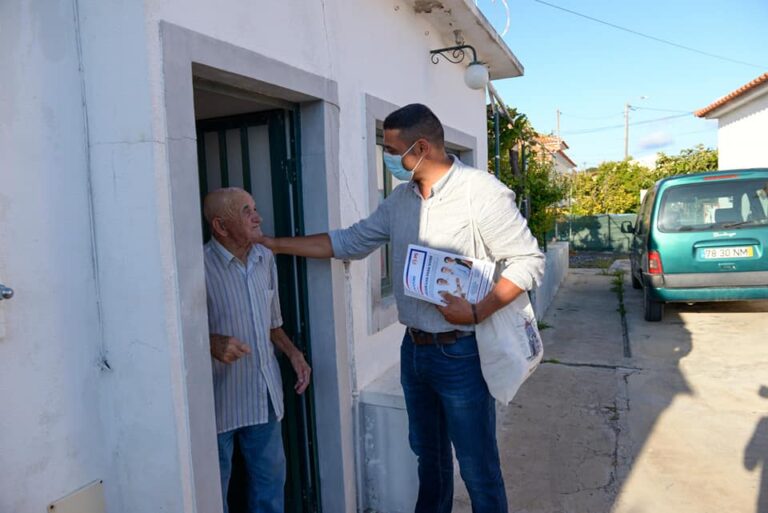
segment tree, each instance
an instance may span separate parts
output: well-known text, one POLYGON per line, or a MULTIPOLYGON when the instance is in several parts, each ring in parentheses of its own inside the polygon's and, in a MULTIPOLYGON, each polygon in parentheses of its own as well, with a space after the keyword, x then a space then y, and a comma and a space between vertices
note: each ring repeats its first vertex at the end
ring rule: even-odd
POLYGON ((657 180, 671 176, 713 170, 717 170, 717 151, 697 144, 694 148, 684 149, 678 155, 670 156, 660 152, 657 158, 655 169, 650 169, 640 164, 628 160, 603 162, 598 167, 589 169, 576 175, 572 181, 573 215, 593 215, 609 213, 636 213, 640 204, 640 191, 651 187, 657 180))
POLYGON ((669 156, 662 152, 659 153, 656 161, 655 178, 659 179, 671 176, 707 171, 713 171, 718 169, 718 154, 717 150, 704 147, 701 143, 693 148, 683 149, 678 156, 669 156))
POLYGON ((640 190, 649 188, 655 181, 654 175, 650 169, 640 164, 626 160, 622 161, 609 161, 601 163, 597 168, 590 169, 575 176, 573 184, 573 213, 577 215, 592 215, 608 213, 627 213, 636 212, 640 203, 640 190))
POLYGON ((538 158, 535 153, 533 158, 528 157, 525 173, 518 179, 513 178, 508 183, 513 189, 518 191, 530 198, 528 221, 529 228, 540 244, 544 244, 546 234, 553 229, 556 219, 562 214, 560 205, 567 195, 568 186, 567 179, 557 174, 550 160, 538 158))
MULTIPOLYGON (((523 198, 529 198, 528 226, 535 237, 543 244, 547 232, 551 230, 558 214, 558 205, 566 197, 567 185, 566 181, 555 173, 551 160, 546 152, 536 141, 537 134, 524 114, 520 113, 514 108, 507 109, 511 120, 500 117, 500 168, 499 179, 517 193, 518 206, 523 198), (524 172, 517 176, 513 171, 511 158, 519 159, 515 164, 524 172)), ((489 105, 487 126, 489 155, 488 169, 494 169, 495 132, 492 111, 489 105)))

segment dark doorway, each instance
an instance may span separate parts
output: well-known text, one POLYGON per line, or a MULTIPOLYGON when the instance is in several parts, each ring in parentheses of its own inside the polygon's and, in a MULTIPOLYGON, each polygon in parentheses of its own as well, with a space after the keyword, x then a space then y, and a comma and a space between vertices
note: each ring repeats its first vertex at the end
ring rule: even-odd
MULTIPOLYGON (((221 187, 238 186, 251 193, 263 218, 264 231, 281 237, 304 234, 299 163, 299 118, 297 107, 278 100, 231 96, 196 87, 195 102, 201 200, 208 191, 221 187), (250 108, 248 113, 230 114, 250 108)), ((285 395, 285 416, 282 424, 287 465, 286 496, 286 513, 312 513, 320 511, 320 496, 313 391, 311 386, 301 397, 294 394, 295 375, 286 358, 280 357, 285 395)), ((304 260, 280 254, 277 258, 279 278, 279 291, 285 331, 305 355, 308 362, 312 365, 308 320, 306 271, 304 260)), ((244 512, 246 503, 244 492, 245 474, 242 459, 236 446, 232 477, 228 495, 230 513, 244 512)), ((209 239, 208 228, 204 226, 204 238, 209 239)))

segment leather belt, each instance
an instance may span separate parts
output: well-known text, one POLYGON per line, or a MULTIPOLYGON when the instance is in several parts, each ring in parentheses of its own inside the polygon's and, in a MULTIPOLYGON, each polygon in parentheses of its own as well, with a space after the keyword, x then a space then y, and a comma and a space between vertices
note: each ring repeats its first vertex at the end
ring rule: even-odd
POLYGON ((408 328, 408 332, 412 340, 415 345, 446 344, 453 344, 460 338, 474 335, 474 331, 466 331, 456 330, 445 332, 434 333, 423 331, 413 328, 408 328))

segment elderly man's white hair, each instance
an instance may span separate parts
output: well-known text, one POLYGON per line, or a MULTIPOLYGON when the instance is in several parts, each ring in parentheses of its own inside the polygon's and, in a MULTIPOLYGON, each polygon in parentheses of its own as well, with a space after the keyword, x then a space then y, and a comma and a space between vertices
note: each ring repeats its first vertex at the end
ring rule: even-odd
POLYGON ((203 213, 206 220, 211 225, 214 218, 218 217, 227 218, 231 218, 236 215, 238 207, 235 203, 236 198, 243 194, 249 194, 245 190, 235 187, 219 188, 205 195, 203 206, 203 213))

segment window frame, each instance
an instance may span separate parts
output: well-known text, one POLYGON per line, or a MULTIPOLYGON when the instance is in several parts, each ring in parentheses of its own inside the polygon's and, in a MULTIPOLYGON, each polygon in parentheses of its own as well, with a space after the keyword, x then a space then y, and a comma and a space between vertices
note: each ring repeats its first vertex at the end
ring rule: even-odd
MULTIPOLYGON (((397 311, 394 294, 394 284, 398 277, 393 275, 390 269, 390 287, 382 287, 381 265, 382 251, 386 251, 386 247, 382 247, 371 254, 367 260, 369 276, 369 311, 368 334, 372 335, 398 322, 397 311)), ((377 174, 380 170, 391 179, 389 172, 377 163, 377 129, 383 130, 383 121, 389 113, 401 107, 366 93, 365 98, 365 153, 367 160, 369 191, 369 213, 373 213, 379 204, 379 178, 377 174)), ((443 124, 445 133, 445 141, 448 152, 458 156, 464 164, 474 167, 478 144, 476 137, 443 124)), ((395 182, 391 182, 393 190, 397 185, 395 182)))

